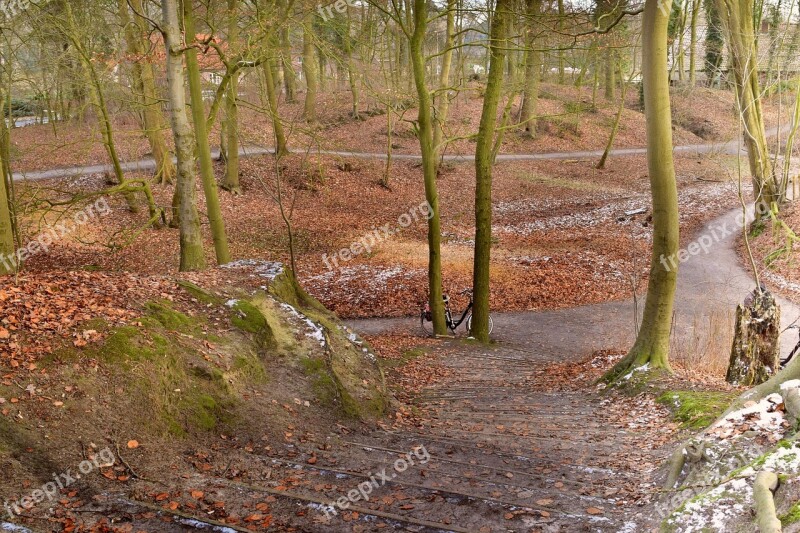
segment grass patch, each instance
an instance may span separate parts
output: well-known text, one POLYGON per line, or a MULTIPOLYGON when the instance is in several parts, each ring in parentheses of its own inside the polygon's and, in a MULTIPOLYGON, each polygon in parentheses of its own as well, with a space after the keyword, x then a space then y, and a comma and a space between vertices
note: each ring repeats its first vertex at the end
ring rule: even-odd
POLYGON ((668 407, 673 413, 673 418, 681 423, 682 428, 701 429, 707 427, 718 418, 738 395, 735 391, 730 392, 710 391, 666 391, 657 398, 657 402, 668 407))

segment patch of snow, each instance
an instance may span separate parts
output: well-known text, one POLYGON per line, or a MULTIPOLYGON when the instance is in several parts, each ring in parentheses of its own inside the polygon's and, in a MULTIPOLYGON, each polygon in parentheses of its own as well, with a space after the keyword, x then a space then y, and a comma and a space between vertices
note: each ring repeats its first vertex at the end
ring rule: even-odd
POLYGON ((625 375, 622 379, 627 380, 628 380, 632 377, 635 372, 644 372, 648 370, 649 370, 649 362, 639 367, 635 367, 631 372, 625 375))
POLYGON ((742 408, 729 414, 714 424, 708 429, 709 433, 721 439, 725 439, 736 434, 737 426, 746 421, 752 429, 774 434, 778 438, 783 434, 784 412, 775 408, 784 402, 782 398, 778 393, 773 393, 750 405, 742 408))
POLYGON ((321 347, 325 347, 326 343, 325 342, 324 331, 323 327, 315 323, 292 306, 281 301, 280 306, 287 311, 293 316, 305 324, 307 329, 305 336, 318 341, 321 347))
POLYGON ((182 524, 196 529, 213 531, 221 533, 236 533, 236 530, 227 527, 211 524, 197 520, 193 519, 181 518, 176 518, 176 521, 182 524))
POLYGON ((793 379, 795 380, 790 380, 783 382, 780 386, 780 391, 784 391, 795 388, 800 388, 800 379, 793 379))
POLYGON ((231 269, 248 269, 252 271, 251 277, 260 277, 272 281, 284 271, 283 264, 279 262, 267 261, 252 259, 243 259, 220 265, 220 268, 231 269))
POLYGON ((22 533, 32 533, 32 531, 22 526, 7 522, 0 522, 0 531, 6 531, 22 533))

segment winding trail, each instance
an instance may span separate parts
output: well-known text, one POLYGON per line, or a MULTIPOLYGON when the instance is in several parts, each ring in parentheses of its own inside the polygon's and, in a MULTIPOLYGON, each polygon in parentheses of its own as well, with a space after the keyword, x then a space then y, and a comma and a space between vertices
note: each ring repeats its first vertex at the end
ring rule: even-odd
MULTIPOLYGON (((96 164, 94 165, 82 165, 44 170, 12 173, 14 181, 58 179, 97 173, 114 172, 111 164, 96 164)), ((498 154, 497 161, 506 161, 568 160, 598 158, 603 154, 602 149, 593 151, 554 152, 525 154, 498 154)), ((674 152, 687 155, 717 154, 734 155, 743 152, 735 141, 730 142, 686 145, 674 147, 674 152)), ((349 158, 386 160, 388 156, 384 153, 327 150, 316 150, 313 154, 349 158)), ((124 172, 149 171, 156 168, 155 162, 151 157, 138 160, 123 162, 121 165, 124 172)), ((253 157, 274 153, 274 149, 255 145, 240 147, 240 157, 253 157)), ((613 149, 610 153, 611 157, 639 155, 647 154, 645 147, 613 149)), ((451 162, 474 162, 474 154, 444 154, 444 160, 451 162)), ((419 161, 422 157, 418 154, 404 154, 398 153, 391 156, 393 160, 404 160, 419 161)), ((308 151, 301 149, 290 149, 291 153, 304 154, 308 151)), ((212 151, 212 157, 218 160, 220 153, 218 148, 212 151)), ((769 134, 774 134, 774 130, 770 130, 769 134)))
MULTIPOLYGON (((474 531, 487 526, 489 531, 640 531, 659 522, 651 509, 634 505, 625 487, 652 488, 651 476, 672 450, 670 441, 658 447, 642 441, 642 430, 620 427, 607 411, 608 402, 593 390, 551 392, 535 379, 547 363, 581 361, 594 350, 624 347, 633 340, 633 301, 622 301, 551 311, 497 314, 495 318, 495 344, 486 348, 449 340, 437 354, 438 361, 453 372, 449 381, 424 391, 417 405, 429 416, 425 426, 414 432, 374 432, 364 444, 404 450, 413 442, 424 444, 435 460, 454 458, 467 465, 481 465, 484 473, 469 487, 477 494, 500 493, 504 500, 532 511, 508 519, 509 507, 498 506, 491 514, 476 506, 473 513, 456 523, 474 531), (508 478, 506 470, 521 473, 508 478)), ((708 331, 721 326, 712 318, 731 313, 755 284, 740 263, 735 249, 740 210, 733 210, 707 224, 697 235, 696 240, 707 234, 713 241, 705 251, 692 256, 680 266, 675 311, 675 337, 693 346, 691 339, 719 333, 728 340, 721 344, 728 347, 732 331, 708 331)), ((351 325, 364 334, 420 328, 413 319, 351 320, 351 325)), ((439 480, 444 487, 461 486, 468 473, 462 468, 442 463, 452 478, 439 480)), ((783 327, 800 317, 800 307, 780 297, 783 327)), ((786 334, 783 353, 796 341, 786 334)), ((439 517, 448 511, 440 506, 439 517)), ((417 511, 429 515, 424 507, 417 511)))

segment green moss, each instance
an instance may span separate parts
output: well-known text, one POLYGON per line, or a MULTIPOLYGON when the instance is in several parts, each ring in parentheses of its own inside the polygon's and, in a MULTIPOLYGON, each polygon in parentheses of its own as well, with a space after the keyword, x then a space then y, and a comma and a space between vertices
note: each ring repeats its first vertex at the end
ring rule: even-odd
POLYGON ((197 285, 188 281, 180 280, 176 283, 199 301, 208 304, 222 304, 222 299, 216 296, 197 285))
POLYGON ((673 413, 674 420, 681 422, 683 428, 700 429, 708 426, 721 415, 738 394, 734 392, 698 391, 666 391, 657 398, 658 402, 668 407, 673 413))
POLYGON ((233 366, 233 370, 238 374, 245 378, 252 383, 267 383, 267 374, 261 360, 254 356, 238 355, 234 357, 233 366))
POLYGON ((196 329, 198 319, 194 319, 179 311, 173 309, 169 303, 165 301, 158 302, 154 301, 145 303, 145 308, 147 312, 147 316, 155 320, 165 328, 169 330, 180 331, 185 332, 196 329))
POLYGON ((313 378, 312 387, 313 390, 322 405, 330 407, 337 406, 346 417, 357 418, 361 415, 358 404, 341 384, 333 372, 329 371, 328 364, 323 359, 306 357, 300 360, 306 374, 313 378))
POLYGON ((791 524, 797 523, 800 519, 800 502, 795 502, 789 510, 789 511, 779 517, 783 527, 786 527, 791 524))
POLYGON ((751 223, 749 230, 749 237, 754 239, 758 237, 763 233, 766 228, 765 223, 763 219, 757 219, 751 223))
POLYGON ((221 422, 230 423, 237 403, 236 387, 266 382, 266 372, 251 344, 235 338, 226 338, 220 343, 232 353, 230 367, 226 370, 208 362, 200 338, 175 335, 175 330, 194 331, 198 329, 198 321, 172 309, 166 304, 152 302, 147 305, 148 315, 141 318, 139 327, 128 326, 117 328, 105 340, 101 346, 86 350, 87 355, 118 368, 113 372, 132 385, 137 391, 130 396, 141 402, 141 406, 134 405, 133 410, 143 414, 142 424, 152 426, 152 431, 184 436, 195 432, 215 429, 221 422))
POLYGON ((129 367, 132 363, 147 360, 155 360, 166 354, 168 343, 165 338, 159 334, 151 333, 149 337, 144 335, 138 328, 131 326, 125 326, 116 329, 99 348, 89 350, 89 354, 95 356, 103 362, 111 364, 119 364, 129 367))
POLYGON ((281 274, 277 276, 270 285, 269 289, 269 293, 277 299, 303 311, 306 314, 313 309, 323 314, 332 315, 321 303, 303 290, 298 283, 293 273, 289 270, 285 270, 281 274))
POLYGON ((243 300, 239 300, 233 305, 231 319, 234 326, 243 331, 252 334, 255 341, 260 349, 272 348, 276 346, 275 336, 272 327, 261 309, 249 301, 243 300))

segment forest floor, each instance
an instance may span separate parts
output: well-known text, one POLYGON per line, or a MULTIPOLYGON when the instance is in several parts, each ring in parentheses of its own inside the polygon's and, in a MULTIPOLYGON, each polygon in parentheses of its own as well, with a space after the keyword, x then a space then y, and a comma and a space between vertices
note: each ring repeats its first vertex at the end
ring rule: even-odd
MULTIPOLYGON (((644 156, 613 157, 606 170, 596 170, 594 159, 503 162, 495 170, 493 301, 496 343, 484 348, 460 338, 437 341, 421 338, 413 316, 425 296, 424 216, 403 228, 400 216, 412 213, 423 197, 418 168, 412 160, 394 162, 389 190, 379 185, 382 161, 293 156, 281 160, 284 189, 295 202, 292 220, 300 281, 315 296, 366 335, 377 350, 397 399, 389 419, 373 425, 326 420, 313 424, 290 395, 274 407, 289 414, 282 425, 250 428, 264 437, 217 433, 173 443, 171 449, 130 442, 118 455, 128 461, 95 482, 100 489, 68 491, 53 512, 24 522, 34 530, 150 531, 184 531, 193 526, 179 514, 223 522, 240 531, 375 531, 401 529, 420 531, 642 531, 659 523, 648 505, 656 491, 657 469, 687 428, 655 400, 666 390, 693 389, 735 394, 719 380, 730 344, 730 312, 753 285, 735 254, 735 232, 681 265, 675 344, 676 380, 633 396, 598 390, 593 381, 628 347, 634 328, 634 294, 640 306, 649 266, 650 225, 647 171, 644 156), (321 507, 383 472, 392 478, 375 487, 369 500, 333 517, 321 507), (338 251, 388 223, 393 234, 330 270, 327 265, 338 251), (403 455, 417 464, 402 473, 392 467, 403 455), (151 507, 110 497, 123 492, 151 507)), ((109 199, 109 210, 29 260, 24 276, 4 282, 0 298, 6 303, 1 329, 3 371, 0 414, 47 441, 47 422, 57 419, 64 395, 89 410, 95 399, 75 393, 75 385, 51 379, 58 396, 26 391, 25 383, 46 380, 38 361, 63 343, 103 348, 104 334, 87 328, 97 316, 114 325, 134 324, 144 302, 157 298, 182 301, 174 279, 213 282, 220 271, 176 276, 178 231, 164 228, 137 233, 145 215, 128 213, 119 199, 109 199)), ((276 176, 270 157, 242 161, 243 196, 221 195, 233 256, 286 261, 286 237, 274 199, 276 176)), ((705 154, 676 158, 681 208, 682 247, 731 220, 736 204, 735 164, 728 155, 705 154)), ((439 181, 443 218, 446 291, 455 292, 471 283, 471 260, 473 171, 470 165, 447 164, 439 181)), ((103 176, 92 175, 73 180, 23 183, 19 187, 29 237, 76 212, 43 212, 37 200, 103 188, 103 176)), ((595 149, 605 144, 598 127, 614 113, 612 106, 597 113, 584 113, 587 129, 574 137, 546 134, 537 144, 511 135, 516 151, 562 149, 595 149)), ((702 93, 715 110, 703 135, 729 141, 730 123, 713 124, 730 102, 702 93)), ((630 136, 622 135, 619 146, 639 146, 643 137, 641 113, 629 109, 630 136)), ((341 139, 360 139, 380 116, 359 124, 341 124, 341 139)), ((62 164, 102 160, 98 152, 66 151, 62 164)), ((699 137, 677 125, 676 142, 703 143, 699 137)), ((47 168, 25 152, 18 169, 47 168)), ((159 205, 169 206, 170 190, 156 188, 159 205)), ((44 130, 19 129, 32 143, 44 130)), ((67 446, 85 446, 60 433, 56 440, 67 446)), ((85 372, 105 372, 90 358, 85 372)), ((787 303, 783 318, 790 319, 797 312, 787 303)), ((338 133, 331 132, 329 148, 337 148, 338 133)), ((363 149, 381 150, 379 137, 363 149)), ((124 418, 107 399, 110 416, 124 418)), ((61 469, 75 452, 60 457, 61 469)))

